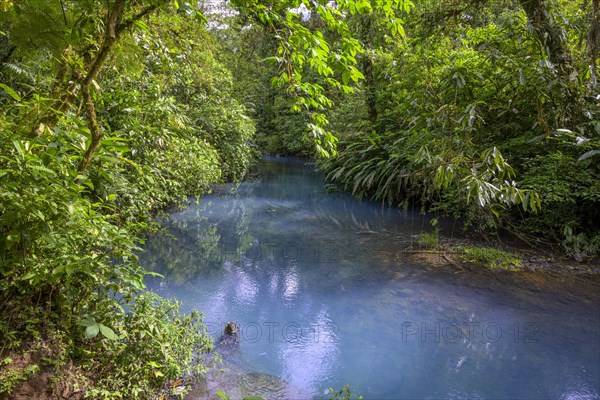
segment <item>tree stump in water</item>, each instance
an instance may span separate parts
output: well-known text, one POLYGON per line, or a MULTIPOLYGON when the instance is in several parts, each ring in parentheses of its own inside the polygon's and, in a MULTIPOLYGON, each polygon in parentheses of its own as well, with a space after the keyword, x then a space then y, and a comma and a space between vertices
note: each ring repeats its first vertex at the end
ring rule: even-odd
POLYGON ((217 344, 217 348, 219 352, 223 355, 228 355, 238 350, 239 350, 240 344, 239 331, 237 326, 232 322, 228 322, 225 326, 224 331, 220 338, 217 344))

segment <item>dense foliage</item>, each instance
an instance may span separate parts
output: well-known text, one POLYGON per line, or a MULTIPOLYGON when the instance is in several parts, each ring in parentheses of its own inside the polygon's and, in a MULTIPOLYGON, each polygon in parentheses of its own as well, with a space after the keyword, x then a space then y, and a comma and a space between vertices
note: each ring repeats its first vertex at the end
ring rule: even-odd
MULTIPOLYGON (((417 207, 462 219, 467 227, 491 233, 504 228, 533 244, 560 244, 565 252, 580 260, 600 252, 600 215, 596 206, 600 197, 600 109, 597 70, 600 39, 600 6, 598 2, 536 1, 489 1, 464 3, 423 1, 395 10, 396 19, 404 21, 405 36, 394 36, 381 15, 348 14, 347 25, 359 42, 361 50, 356 57, 361 79, 354 88, 341 91, 327 85, 323 76, 310 68, 303 71, 304 79, 321 88, 331 102, 322 113, 339 142, 336 155, 320 163, 328 177, 356 195, 406 207, 417 207)), ((313 133, 305 127, 309 113, 289 114, 295 103, 286 93, 269 87, 267 81, 278 65, 269 67, 260 62, 275 46, 271 36, 242 31, 234 46, 259 55, 254 59, 247 57, 241 65, 255 70, 260 78, 249 81, 243 67, 236 69, 236 83, 248 93, 242 101, 251 106, 257 125, 257 143, 267 152, 311 156, 305 142, 313 133)), ((303 23, 307 27, 319 26, 320 20, 308 17, 303 23)), ((336 35, 325 33, 325 39, 334 44, 336 35)))
POLYGON ((463 219, 471 227, 490 232, 504 227, 529 242, 562 244, 564 250, 579 260, 600 252, 600 216, 597 205, 600 198, 600 104, 597 80, 598 3, 580 2, 502 2, 486 1, 463 6, 448 2, 420 2, 406 20, 407 39, 402 42, 392 41, 373 26, 365 37, 370 47, 368 69, 372 79, 365 79, 354 95, 341 101, 331 112, 333 128, 340 138, 337 156, 322 163, 330 179, 339 183, 357 195, 407 207, 418 206, 463 219), (543 14, 548 21, 539 21, 532 16, 525 3, 538 4, 534 15, 543 14))
POLYGON ((100 3, 83 2, 62 11, 58 5, 32 1, 20 3, 3 17, 0 73, 2 105, 0 148, 0 172, 3 182, 0 192, 0 281, 1 380, 7 382, 0 390, 10 391, 33 371, 53 371, 58 386, 70 381, 70 387, 54 389, 78 391, 97 398, 145 398, 155 396, 166 383, 185 374, 199 375, 205 367, 193 360, 212 348, 199 314, 182 315, 177 304, 149 294, 142 294, 144 272, 135 262, 141 234, 154 226, 155 214, 166 207, 183 204, 189 195, 205 194, 214 183, 243 178, 254 156, 250 141, 255 127, 232 92, 232 77, 227 67, 217 61, 213 39, 195 19, 178 17, 172 10, 151 17, 152 29, 142 20, 135 20, 136 29, 125 30, 91 80, 88 94, 82 93, 85 78, 103 45, 103 9, 100 3), (92 150, 96 126, 100 128, 100 143, 92 150), (68 29, 68 39, 55 38, 68 29), (55 35, 32 34, 32 29, 55 35), (88 47, 100 46, 95 54, 88 47))
MULTIPOLYGON (((251 141, 258 115, 236 74, 232 45, 245 30, 261 32, 270 41, 263 54, 269 54, 270 67, 264 69, 276 77, 258 80, 255 87, 273 84, 275 92, 288 96, 282 104, 301 112, 320 154, 333 153, 335 138, 323 128, 327 121, 322 110, 331 103, 325 95, 326 86, 350 92, 349 84, 362 78, 355 57, 362 49, 342 14, 356 15, 377 12, 389 19, 389 28, 397 35, 401 27, 394 10, 405 6, 404 1, 350 1, 339 4, 291 1, 273 3, 233 1, 225 12, 212 13, 186 1, 166 0, 55 1, 28 0, 0 2, 0 131, 0 176, 4 180, 0 192, 0 327, 0 392, 10 392, 37 374, 49 374, 52 387, 42 388, 66 396, 86 396, 96 398, 153 398, 173 379, 186 375, 198 376, 205 368, 197 359, 212 347, 198 314, 182 315, 178 305, 144 292, 144 271, 135 262, 141 235, 154 227, 156 214, 168 207, 184 204, 189 195, 205 194, 213 184, 242 179, 257 154, 251 141), (313 83, 302 76, 307 68, 322 82, 313 83), (319 20, 321 24, 305 25, 306 12, 319 20), (332 34, 327 40, 322 34, 324 29, 332 34)), ((253 80, 248 68, 244 83, 253 80)))
MULTIPOLYGON (((103 398, 150 398, 176 376, 201 374, 204 368, 196 358, 212 348, 198 314, 183 315, 176 304, 143 292, 144 271, 135 263, 142 235, 154 227, 157 213, 209 191, 215 183, 242 180, 260 150, 273 153, 332 157, 321 163, 329 178, 360 196, 395 205, 417 206, 458 217, 482 231, 507 228, 529 241, 552 240, 578 259, 593 255, 600 249, 600 163, 600 109, 597 78, 600 8, 598 1, 483 1, 460 3, 368 0, 331 2, 302 0, 222 2, 216 10, 177 0, 0 1, 0 333, 0 392, 10 392, 21 382, 42 371, 54 375, 55 390, 103 398)), ((212 249, 198 249, 205 257, 212 249)))

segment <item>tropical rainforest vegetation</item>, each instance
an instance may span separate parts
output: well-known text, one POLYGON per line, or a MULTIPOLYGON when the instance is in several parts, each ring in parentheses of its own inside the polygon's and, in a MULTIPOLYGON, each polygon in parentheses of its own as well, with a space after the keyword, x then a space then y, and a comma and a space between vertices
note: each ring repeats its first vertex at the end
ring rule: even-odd
MULTIPOLYGON (((406 207, 416 207, 461 219, 469 228, 490 234, 503 229, 534 245, 554 245, 576 259, 595 256, 600 250, 598 202, 600 194, 599 144, 600 126, 600 91, 598 87, 599 2, 527 1, 499 1, 435 2, 415 2, 409 13, 401 14, 405 35, 399 40, 390 35, 382 19, 375 15, 350 17, 349 25, 365 50, 358 58, 358 67, 364 77, 349 95, 327 92, 334 105, 324 112, 334 137, 339 139, 336 155, 320 162, 328 178, 361 198, 369 198, 388 204, 406 207)), ((302 134, 305 130, 301 115, 289 115, 290 100, 280 91, 270 89, 265 81, 258 91, 266 93, 256 113, 257 131, 256 140, 267 152, 310 155, 302 134)), ((314 73, 309 79, 322 83, 322 77, 314 73)))
POLYGON ((579 259, 596 255, 600 247, 600 155, 600 92, 597 81, 600 9, 599 0, 437 1, 346 0, 334 2, 304 0, 208 2, 165 0, 0 0, 0 385, 0 393, 11 393, 20 382, 45 374, 54 393, 80 393, 92 398, 154 398, 171 380, 186 374, 200 375, 206 367, 198 356, 212 349, 199 313, 183 314, 177 304, 143 292, 145 271, 135 262, 145 234, 157 227, 156 216, 169 207, 184 205, 189 197, 207 193, 214 184, 242 179, 261 152, 317 157, 328 178, 360 196, 397 206, 417 207, 462 219, 470 228, 491 232, 504 228, 528 241, 561 244, 565 252, 579 259))

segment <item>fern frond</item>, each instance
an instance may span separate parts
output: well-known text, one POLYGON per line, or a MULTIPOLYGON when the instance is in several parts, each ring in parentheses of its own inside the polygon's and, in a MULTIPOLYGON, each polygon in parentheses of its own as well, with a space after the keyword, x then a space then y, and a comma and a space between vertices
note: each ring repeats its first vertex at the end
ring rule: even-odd
POLYGON ((16 75, 20 77, 26 78, 31 81, 35 81, 35 76, 31 73, 22 67, 16 64, 12 63, 2 63, 1 65, 0 63, 0 68, 8 70, 9 73, 16 75))

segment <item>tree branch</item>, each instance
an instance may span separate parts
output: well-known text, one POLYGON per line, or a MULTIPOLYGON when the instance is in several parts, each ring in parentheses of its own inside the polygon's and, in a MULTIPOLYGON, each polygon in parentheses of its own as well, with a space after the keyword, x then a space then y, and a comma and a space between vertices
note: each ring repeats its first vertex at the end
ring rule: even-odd
POLYGON ((107 19, 106 26, 106 31, 103 42, 89 68, 86 75, 81 82, 81 91, 86 112, 91 136, 91 141, 80 163, 78 170, 83 171, 87 168, 93 157, 104 136, 102 131, 98 123, 94 103, 90 93, 90 86, 92 82, 96 77, 107 58, 112 48, 119 36, 118 28, 126 5, 127 0, 116 0, 114 5, 107 19))
POLYGON ((130 18, 126 21, 120 24, 117 28, 117 34, 121 34, 124 30, 129 28, 137 21, 156 10, 158 7, 158 5, 152 5, 147 7, 141 11, 137 14, 130 18))
POLYGON ((65 27, 68 26, 68 23, 65 11, 64 4, 63 0, 58 0, 60 1, 61 9, 62 14, 65 26, 65 27))

